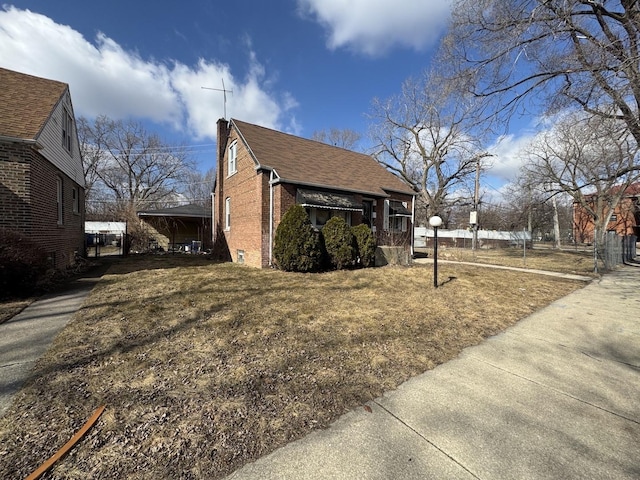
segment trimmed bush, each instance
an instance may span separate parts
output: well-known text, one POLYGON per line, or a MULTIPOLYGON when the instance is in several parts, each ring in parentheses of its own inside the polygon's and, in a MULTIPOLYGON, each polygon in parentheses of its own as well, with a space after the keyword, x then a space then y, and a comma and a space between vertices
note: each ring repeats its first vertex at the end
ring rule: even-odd
POLYGON ((376 239, 370 227, 365 224, 359 224, 351 228, 351 231, 355 239, 357 250, 357 257, 361 266, 368 267, 375 265, 375 259, 376 239))
POLYGON ((325 224, 322 231, 326 251, 330 265, 334 268, 341 269, 354 266, 356 258, 356 250, 354 238, 350 228, 342 217, 332 217, 325 224))
POLYGON ((286 212, 277 228, 274 243, 274 257, 277 265, 281 270, 300 272, 312 272, 320 270, 322 262, 322 249, 320 236, 315 230, 304 208, 299 205, 294 205, 286 212))
POLYGON ((35 243, 25 236, 15 231, 0 229, 0 297, 25 297, 38 292, 38 288, 46 281, 46 275, 48 268, 48 261, 46 252, 35 243))

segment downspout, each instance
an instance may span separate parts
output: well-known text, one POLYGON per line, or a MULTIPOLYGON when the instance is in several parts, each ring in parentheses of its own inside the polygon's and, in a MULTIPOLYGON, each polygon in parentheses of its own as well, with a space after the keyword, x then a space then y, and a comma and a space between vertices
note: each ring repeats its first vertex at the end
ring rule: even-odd
POLYGON ((414 252, 415 230, 415 225, 414 221, 415 217, 415 212, 416 196, 413 196, 412 201, 412 210, 411 215, 412 213, 411 220, 412 226, 411 230, 410 249, 411 261, 414 257, 414 252))
POLYGON ((274 194, 273 190, 274 178, 274 172, 272 169, 270 173, 269 190, 270 201, 269 222, 269 266, 272 267, 273 251, 273 226, 274 204, 274 194))
POLYGON ((213 250, 215 243, 216 236, 215 203, 215 194, 213 191, 211 194, 211 205, 212 209, 211 216, 211 250, 213 254, 213 250))

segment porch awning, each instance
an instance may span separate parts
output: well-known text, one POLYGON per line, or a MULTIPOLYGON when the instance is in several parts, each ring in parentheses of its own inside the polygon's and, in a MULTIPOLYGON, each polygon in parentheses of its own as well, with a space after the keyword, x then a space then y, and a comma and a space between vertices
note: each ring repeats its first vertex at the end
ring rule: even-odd
POLYGON ((410 217, 412 216, 410 211, 401 203, 397 202, 396 202, 389 204, 389 214, 390 216, 401 217, 410 217))
POLYGON ((362 211, 362 203, 357 202, 353 195, 333 193, 302 189, 298 189, 297 194, 297 203, 305 207, 312 207, 348 211, 362 211))

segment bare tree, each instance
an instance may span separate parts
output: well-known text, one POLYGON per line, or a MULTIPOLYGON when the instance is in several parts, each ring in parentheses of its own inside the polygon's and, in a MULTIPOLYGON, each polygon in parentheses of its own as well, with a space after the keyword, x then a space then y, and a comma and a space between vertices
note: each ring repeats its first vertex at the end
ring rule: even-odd
POLYGON ((157 135, 147 132, 140 122, 132 121, 113 120, 105 116, 100 116, 92 123, 82 117, 79 121, 79 135, 83 156, 86 181, 90 188, 90 201, 100 204, 108 204, 123 217, 135 217, 135 212, 139 209, 165 205, 168 201, 175 200, 180 193, 180 183, 194 168, 184 149, 163 143, 157 135))
POLYGON ((475 172, 478 164, 490 155, 481 150, 480 140, 471 133, 476 124, 475 104, 466 101, 461 94, 449 85, 443 84, 436 75, 426 73, 420 80, 410 79, 403 84, 401 93, 385 101, 375 99, 373 103, 371 136, 375 144, 373 155, 379 163, 402 178, 419 192, 421 203, 425 205, 426 216, 443 213, 446 206, 454 204, 462 199, 455 191, 463 186, 475 172))
MULTIPOLYGON (((494 120, 505 120, 514 113, 526 113, 531 106, 557 112, 567 109, 579 109, 598 118, 621 121, 630 135, 640 144, 640 3, 635 0, 458 0, 453 10, 452 26, 443 43, 442 58, 447 61, 443 64, 458 81, 464 81, 471 92, 490 101, 494 120)), ((638 163, 627 163, 618 170, 611 170, 610 175, 623 176, 630 170, 640 170, 638 163)))
POLYGON ((523 169, 523 175, 529 185, 544 185, 550 196, 558 192, 562 192, 570 196, 592 220, 595 227, 595 240, 601 245, 610 218, 629 185, 638 180, 638 175, 630 167, 635 164, 638 152, 638 144, 622 122, 606 118, 589 116, 582 113, 575 113, 564 117, 556 123, 552 129, 539 134, 534 140, 526 153, 526 163, 523 169), (622 171, 628 172, 621 176, 622 171))
POLYGON ((350 150, 357 150, 362 136, 360 133, 350 129, 340 129, 332 127, 328 131, 323 129, 313 132, 312 139, 324 143, 350 150))
POLYGON ((184 183, 180 186, 182 193, 189 203, 197 204, 202 206, 211 205, 211 196, 215 185, 216 171, 214 167, 204 173, 193 170, 186 173, 184 183))

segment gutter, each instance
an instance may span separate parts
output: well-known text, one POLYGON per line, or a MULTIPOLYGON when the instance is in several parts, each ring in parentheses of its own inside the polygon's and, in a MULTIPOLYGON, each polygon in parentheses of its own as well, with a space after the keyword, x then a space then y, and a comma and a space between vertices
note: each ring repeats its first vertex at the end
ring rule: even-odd
POLYGON ((270 172, 269 191, 270 199, 269 222, 269 267, 273 266, 272 262, 273 258, 273 242, 274 240, 273 235, 274 213, 274 185, 278 182, 278 178, 277 173, 273 168, 270 172))
MULTIPOLYGON (((279 176, 273 183, 275 184, 284 183, 292 185, 315 188, 325 190, 345 192, 360 194, 368 196, 372 196, 380 198, 390 198, 391 196, 383 191, 373 192, 347 188, 334 185, 328 185, 284 179, 279 176)), ((397 193, 402 193, 408 195, 416 195, 414 193, 397 191, 397 193)), ((262 169, 272 171, 274 170, 270 168, 261 167, 262 169)), ((258 170, 261 168, 255 168, 258 170)))
POLYGON ((7 142, 19 143, 24 144, 31 146, 35 149, 40 150, 44 148, 37 140, 33 139, 28 139, 8 136, 0 135, 0 141, 7 142))

